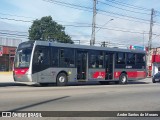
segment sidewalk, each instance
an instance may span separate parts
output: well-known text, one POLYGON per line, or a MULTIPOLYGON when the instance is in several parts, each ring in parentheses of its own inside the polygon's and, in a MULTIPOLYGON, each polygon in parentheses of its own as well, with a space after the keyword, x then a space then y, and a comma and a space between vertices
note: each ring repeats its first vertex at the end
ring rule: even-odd
POLYGON ((13 72, 0 72, 0 83, 4 83, 5 82, 6 83, 10 82, 14 82, 13 77, 13 72))
POLYGON ((13 78, 13 72, 0 72, 0 87, 13 86, 29 86, 27 85, 31 86, 29 85, 34 85, 34 83, 28 82, 15 82, 13 78))

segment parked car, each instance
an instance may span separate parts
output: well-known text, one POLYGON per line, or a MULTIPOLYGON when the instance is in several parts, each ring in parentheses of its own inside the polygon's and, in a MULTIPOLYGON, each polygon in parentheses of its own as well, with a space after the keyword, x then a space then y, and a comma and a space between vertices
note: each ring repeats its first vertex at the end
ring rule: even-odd
POLYGON ((155 83, 160 81, 160 72, 156 73, 152 78, 152 82, 155 83))

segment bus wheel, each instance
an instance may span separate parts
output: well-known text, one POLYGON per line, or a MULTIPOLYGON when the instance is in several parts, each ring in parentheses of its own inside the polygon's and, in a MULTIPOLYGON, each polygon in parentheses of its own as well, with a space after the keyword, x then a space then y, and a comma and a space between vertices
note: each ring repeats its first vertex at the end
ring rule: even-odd
POLYGON ((120 84, 127 84, 128 79, 127 81, 127 75, 124 73, 123 72, 120 76, 119 81, 120 84))
POLYGON ((66 85, 68 81, 67 76, 65 73, 61 73, 59 74, 58 74, 56 82, 57 86, 65 86, 66 85))

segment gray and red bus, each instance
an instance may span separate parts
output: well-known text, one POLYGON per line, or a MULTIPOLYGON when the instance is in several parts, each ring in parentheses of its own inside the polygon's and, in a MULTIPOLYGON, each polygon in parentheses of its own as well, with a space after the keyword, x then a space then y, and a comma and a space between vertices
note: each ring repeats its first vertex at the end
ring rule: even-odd
POLYGON ((14 64, 13 76, 15 81, 24 82, 34 82, 39 83, 42 85, 46 85, 50 83, 55 83, 59 86, 65 86, 69 82, 78 82, 97 81, 101 84, 108 84, 109 82, 113 82, 122 84, 126 84, 130 80, 134 80, 141 79, 145 78, 147 73, 146 68, 146 55, 145 51, 114 48, 101 47, 93 46, 81 45, 62 43, 58 43, 46 41, 27 41, 29 42, 24 42, 19 45, 16 51, 15 59, 14 64))

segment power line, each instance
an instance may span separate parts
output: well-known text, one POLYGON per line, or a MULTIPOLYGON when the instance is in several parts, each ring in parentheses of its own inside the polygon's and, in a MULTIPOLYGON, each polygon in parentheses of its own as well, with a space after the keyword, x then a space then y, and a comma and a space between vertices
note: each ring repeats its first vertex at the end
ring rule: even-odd
MULTIPOLYGON (((124 30, 120 29, 122 30, 118 29, 107 28, 103 28, 101 29, 106 29, 111 30, 124 32, 135 33, 144 34, 141 32, 139 32, 126 30, 122 29, 124 30)), ((65 26, 80 27, 90 27, 92 26, 88 24, 88 26, 86 26, 82 25, 84 26, 80 25, 82 26, 78 25, 62 25, 65 26)), ((30 21, 18 20, 16 19, 4 18, 4 19, 17 21, 26 22, 32 22, 30 21)), ((95 28, 99 28, 101 27, 97 27, 95 28)), ((147 34, 149 33, 144 33, 147 34)), ((157 34, 152 34, 155 35, 157 34)), ((1 16, 0 18, 1 20, 1 16)))
MULTIPOLYGON (((132 20, 125 18, 123 18, 111 15, 107 15, 108 16, 110 16, 116 18, 123 19, 129 21, 142 23, 147 24, 149 23, 138 21, 132 20)), ((27 22, 33 22, 33 20, 29 21, 16 19, 10 18, 6 18, 0 17, 0 19, 12 20, 13 21, 27 22)), ((71 22, 58 20, 56 20, 54 21, 63 22, 73 23, 84 24, 88 24, 90 23, 85 23, 75 22, 71 22)), ((106 16, 106 14, 102 13, 97 13, 100 14, 101 14, 106 16)), ((14 16, 13 14, 12 16, 14 16)), ((28 18, 28 17, 27 16, 27 18, 28 18)))
POLYGON ((115 6, 104 2, 98 1, 99 3, 107 5, 118 9, 124 10, 130 12, 137 13, 141 14, 150 15, 149 13, 145 13, 133 11, 128 9, 123 9, 125 8, 115 6))
MULTIPOLYGON (((80 7, 83 8, 87 8, 85 9, 80 9, 76 7, 75 8, 75 4, 70 4, 69 4, 70 6, 69 6, 65 6, 68 7, 76 9, 77 9, 85 11, 92 12, 91 8, 89 7, 85 7, 78 5, 76 5, 80 7), (71 5, 73 6, 71 7, 72 6, 71 5)), ((5 15, 13 16, 17 17, 28 18, 32 18, 37 19, 37 18, 25 16, 15 15, 4 13, 0 13, 0 14, 5 15)), ((144 23, 144 22, 132 20, 126 18, 122 18, 113 16, 112 15, 108 15, 108 16, 112 16, 112 17, 126 20, 134 22, 144 23)), ((19 20, 15 19, 3 18, 1 17, 0 19, 12 20, 16 21, 27 22, 31 22, 33 21, 19 20)), ((44 1, 53 3, 54 1, 49 0, 42 0, 44 1)), ((63 5, 64 6, 63 2, 64 3, 64 2, 55 1, 56 2, 62 3, 57 5, 63 5)), ((100 13, 98 14, 101 14, 106 15, 106 14, 100 13)), ((113 13, 108 13, 108 14, 112 14, 113 13)), ((99 1, 100 2, 102 3, 103 2, 99 1)), ((68 3, 65 3, 67 5, 68 3)), ((123 17, 125 15, 121 16, 123 17)), ((144 24, 149 24, 147 23, 146 23, 144 24)), ((106 2, 105 4, 107 4, 106 2)), ((56 21, 58 21, 57 19, 56 21)))
MULTIPOLYGON (((22 20, 22 19, 20 20, 20 19, 13 19, 13 18, 3 18, 3 17, 0 17, 0 19, 5 19, 5 20, 12 20, 12 21, 17 21, 17 22, 29 22, 32 23, 33 21, 26 21, 26 20, 22 20)), ((124 19, 124 20, 133 21, 133 20, 129 20, 130 19, 120 18, 120 17, 116 17, 116 18, 124 19)), ((138 20, 145 20, 145 21, 149 21, 144 19, 138 19, 138 18, 134 18, 134 19, 138 19, 138 20)), ((88 23, 79 23, 79 24, 88 24, 89 25, 88 23)), ((111 13, 111 12, 106 12, 106 11, 103 11, 103 12, 105 12, 105 13, 111 13)), ((140 21, 134 21, 134 22, 140 22, 140 21)), ((113 13, 113 14, 116 14, 116 13, 113 13)), ((106 15, 106 14, 103 14, 103 15, 106 15)), ((119 14, 119 16, 122 16, 119 14)), ((115 17, 115 16, 112 16, 112 17, 115 17)), ((148 24, 147 22, 146 24, 148 24)), ((101 10, 102 11, 102 10, 101 10)), ((101 14, 101 13, 100 14, 101 14)), ((118 15, 118 14, 117 14, 118 15)), ((62 21, 61 21, 62 22, 62 21)), ((63 22, 64 22, 64 21, 63 22)), ((75 22, 74 23, 75 23, 75 22)), ((144 22, 143 22, 144 23, 144 22)))
MULTIPOLYGON (((120 31, 120 32, 128 32, 128 33, 148 34, 148 33, 136 32, 136 31, 127 31, 128 30, 112 29, 112 28, 101 28, 101 29, 107 29, 107 30, 120 31)), ((28 37, 27 35, 17 34, 17 33, 0 32, 0 34, 3 34, 3 35, 12 35, 13 36, 14 35, 14 36, 20 36, 20 37, 28 37)), ((89 26, 83 26, 83 27, 89 27, 89 26)), ((74 26, 74 27, 79 27, 79 26, 74 26)), ((89 36, 89 35, 85 35, 85 36, 89 36)), ((97 27, 97 28, 100 28, 100 27, 97 27)), ((80 27, 82 27, 81 25, 80 27)), ((68 25, 69 26, 69 25, 68 25)), ((71 26, 71 25, 70 26, 71 26)), ((73 26, 73 25, 72 25, 73 26)), ((91 27, 91 26, 90 26, 91 27)))
POLYGON ((23 22, 32 22, 34 21, 29 21, 17 19, 9 18, 0 17, 0 19, 10 20, 14 21, 23 22))
POLYGON ((37 19, 33 17, 22 16, 13 14, 3 13, 0 12, 1 15, 14 16, 15 17, 28 18, 37 19))
MULTIPOLYGON (((111 16, 113 17, 122 19, 130 21, 132 21, 134 20, 126 19, 129 18, 134 19, 141 20, 149 22, 149 20, 138 18, 130 16, 127 16, 125 15, 112 12, 110 12, 98 9, 98 11, 104 12, 103 13, 99 13, 101 12, 98 13, 101 14, 105 15, 108 14, 113 14, 117 16, 121 16, 119 17, 111 16), (126 17, 128 18, 119 18, 121 17, 126 17), (104 13, 105 13, 107 14, 103 14, 104 13)), ((55 2, 61 3, 58 5, 65 5, 63 4, 67 5, 71 5, 69 6, 65 6, 68 7, 76 9, 79 9, 79 8, 76 7, 84 8, 86 9, 80 9, 80 10, 88 11, 89 9, 89 12, 92 12, 91 8, 92 10, 92 8, 84 6, 76 5, 77 4, 66 3, 58 1, 46 0, 42 0, 44 1, 54 3, 52 2, 57 3, 55 2)), ((16 19, 4 18, 0 17, 0 19, 12 20, 16 21, 27 22, 31 22, 33 21, 20 20, 16 19)), ((34 17, 29 17, 23 16, 13 15, 4 13, 0 13, 0 14, 14 16, 26 18, 32 18, 34 17)), ((140 22, 143 23, 141 21, 134 21, 135 22, 140 22)), ((101 2, 100 0, 99 2, 101 2)), ((148 24, 147 22, 146 24, 148 24)))
MULTIPOLYGON (((123 29, 118 28, 120 29, 113 29, 116 27, 111 28, 107 27, 108 28, 103 27, 103 28, 100 26, 98 27, 97 25, 96 28, 98 28, 110 30, 114 31, 125 32, 132 33, 143 34, 147 34, 147 35, 150 33, 142 30, 142 32, 138 31, 134 31, 122 28, 123 29)), ((63 26, 77 27, 90 27, 90 28, 93 26, 85 26, 71 25, 65 25, 63 26)), ((154 36, 155 34, 155 36, 159 34, 155 33, 153 33, 154 36)))
MULTIPOLYGON (((25 21, 27 20, 17 19, 5 17, 0 17, 0 19, 4 19, 13 21, 17 21, 20 22, 18 21, 23 22, 33 22, 35 20, 25 21)), ((53 20, 59 22, 73 23, 81 24, 92 25, 90 23, 76 22, 67 21, 57 20, 53 20)), ((13 15, 12 15, 10 16, 15 16, 13 15)), ((24 15, 23 17, 25 17, 24 15)), ((26 18, 28 18, 27 16, 26 18)), ((19 17, 20 17, 20 16, 19 15, 19 17)), ((18 32, 19 32, 19 31, 18 30, 18 32)))
MULTIPOLYGON (((55 1, 51 0, 42 0, 44 1, 53 3, 57 3, 55 2, 59 3, 63 6, 64 5, 70 5, 66 7, 72 6, 73 7, 75 8, 73 9, 78 9, 74 7, 83 8, 82 10, 87 9, 85 10, 90 10, 91 13, 92 8, 88 7, 75 4, 67 3, 68 2, 64 2, 60 1, 62 2, 58 1, 54 0, 55 1)), ((149 20, 144 19, 131 16, 120 14, 116 13, 103 10, 99 9, 96 10, 99 12, 111 14, 114 14, 115 15, 129 18, 134 19, 140 20, 143 21, 148 21, 149 23, 149 20)))
MULTIPOLYGON (((149 20, 135 17, 122 14, 120 14, 112 12, 99 9, 96 10, 101 12, 98 12, 98 14, 106 15, 107 14, 113 14, 111 15, 107 15, 107 16, 111 16, 115 18, 119 18, 122 19, 134 22, 136 22, 148 24, 149 22, 149 20), (115 16, 112 15, 115 15, 117 16, 115 17, 115 16), (116 17, 118 16, 119 16, 121 17, 116 17), (134 20, 132 19, 137 19, 135 20, 134 20), (135 21, 137 20, 138 20, 139 21, 135 21), (105 12, 106 14, 104 14, 105 12), (124 18, 125 17, 127 18, 124 18), (130 19, 127 19, 128 18, 130 19), (144 22, 141 22, 142 21, 144 22)), ((65 2, 59 1, 47 0, 43 0, 43 1, 52 3, 63 6, 71 8, 85 11, 90 12, 92 12, 92 8, 91 7, 83 6, 75 4, 73 4, 65 2)))
POLYGON ((18 34, 8 33, 0 32, 0 35, 3 36, 9 37, 20 38, 28 39, 28 36, 26 35, 22 35, 18 34))
POLYGON ((125 17, 133 19, 142 20, 140 21, 145 21, 149 22, 149 20, 135 17, 126 15, 113 12, 102 10, 98 9, 97 11, 103 12, 106 13, 113 14, 119 16, 125 17))
MULTIPOLYGON (((13 21, 27 22, 32 22, 34 21, 29 21, 17 19, 9 18, 4 18, 0 17, 0 19, 12 20, 13 21)), ((138 22, 146 24, 147 24, 149 23, 138 21, 136 21, 124 18, 112 16, 113 15, 107 15, 115 18, 123 19, 126 20, 134 22, 132 21, 137 22, 138 22)), ((72 22, 64 21, 56 20, 55 21, 63 22, 74 23, 81 24, 92 25, 90 23, 86 23, 76 22, 72 22)), ((103 14, 101 13, 99 14, 105 15, 107 14, 103 14)), ((160 26, 157 24, 156 24, 156 25, 160 26)), ((66 24, 66 26, 67 26, 67 25, 66 24)), ((83 26, 82 25, 82 27, 83 27, 83 26)))
POLYGON ((5 30, 0 29, 0 31, 5 32, 9 32, 22 33, 27 33, 28 35, 28 32, 18 31, 5 30))
MULTIPOLYGON (((139 32, 124 30, 125 29, 121 30, 120 30, 109 28, 110 29, 106 28, 102 28, 105 29, 118 31, 125 32, 139 33, 144 34, 140 32, 139 32)), ((73 6, 73 5, 77 7, 88 9, 92 9, 90 7, 82 6, 68 3, 65 3, 67 5, 73 6)), ((31 21, 19 20, 15 19, 5 18, 0 18, 0 19, 4 19, 17 21, 26 22, 33 22, 31 21)), ((102 10, 97 9, 100 11, 100 15, 101 13, 101 12, 113 14, 113 12, 109 12, 102 10)), ((114 15, 118 15, 122 17, 125 17, 125 15, 119 14, 114 13, 116 14, 114 15)), ((64 4, 64 2, 56 1, 51 1, 54 2, 59 2, 61 5, 64 4)), ((148 20, 136 18, 136 19, 141 20, 148 21, 148 20)), ((77 27, 86 27, 88 26, 75 26, 77 27)), ((66 26, 74 26, 76 25, 63 25, 66 26)), ((136 17, 132 17, 130 18, 134 18, 136 17)), ((91 26, 88 25, 89 28, 91 26)), ((129 17, 131 16, 126 16, 129 17)), ((47 0, 43 0, 45 1, 47 0)), ((147 32, 146 34, 148 34, 147 32)))
MULTIPOLYGON (((143 33, 145 32, 132 31, 121 29, 108 28, 102 27, 104 28, 100 27, 97 27, 96 25, 96 28, 98 28, 110 30, 123 32, 134 33, 145 34, 150 34, 147 32, 143 33)), ((64 26, 77 27, 93 27, 91 26, 85 26, 71 25, 64 25, 64 26)), ((154 35, 156 35, 155 33, 154 35)))
POLYGON ((96 13, 99 14, 112 17, 120 19, 129 21, 134 22, 145 24, 149 24, 149 20, 148 22, 146 21, 142 21, 130 19, 118 16, 111 15, 108 13, 109 14, 105 13, 96 13))
MULTIPOLYGON (((104 13, 98 13, 98 14, 106 15, 107 14, 107 16, 114 17, 114 18, 119 18, 119 19, 127 20, 127 21, 138 22, 138 23, 149 24, 151 22, 148 20, 147 19, 141 19, 141 18, 133 17, 133 16, 127 16, 127 15, 119 14, 119 13, 110 12, 110 11, 104 11, 104 10, 100 10, 101 12, 104 12, 104 13), (110 15, 110 14, 113 14, 117 16, 110 15), (137 19, 137 20, 133 20, 133 19, 137 19), (124 17, 127 17, 127 18, 124 18, 124 17), (128 19, 128 18, 130 18, 128 19), (108 14, 109 14, 109 15, 108 14), (119 16, 119 17, 118 16, 119 16), (141 21, 140 20, 141 20, 141 21)), ((155 25, 160 26, 160 23, 159 22, 155 22, 155 25)))
POLYGON ((4 32, 0 32, 0 34, 3 34, 12 35, 24 37, 29 37, 26 35, 18 34, 14 33, 10 33, 4 32))
POLYGON ((89 12, 92 12, 92 8, 91 7, 83 6, 79 5, 66 2, 59 1, 53 0, 42 0, 44 1, 56 4, 65 5, 67 6, 65 7, 71 7, 77 9, 81 8, 80 9, 80 10, 84 10, 88 11, 89 9, 89 12))
POLYGON ((149 34, 147 33, 140 32, 134 31, 125 30, 119 29, 107 28, 101 28, 104 29, 116 31, 125 32, 132 33, 145 34, 149 34))
POLYGON ((18 36, 5 34, 2 34, 1 37, 13 38, 16 39, 14 38, 23 39, 28 39, 28 37, 18 36))
POLYGON ((129 4, 115 0, 114 1, 112 0, 107 0, 105 1, 110 2, 121 6, 128 7, 133 9, 146 11, 150 11, 150 9, 139 6, 134 6, 136 5, 129 4))
MULTIPOLYGON (((30 21, 20 20, 16 19, 6 18, 1 18, 0 16, 0 19, 4 19, 17 21, 26 22, 32 22, 30 21)), ((78 25, 64 25, 62 26, 67 26, 80 27, 91 27, 91 24, 89 24, 86 26, 82 25, 84 26, 80 25, 82 26, 78 25)), ((84 24, 88 24, 86 23, 81 23, 84 24)), ((99 28, 101 27, 97 27, 95 28, 99 28)), ((107 28, 102 28, 105 29, 107 28)), ((99 26, 99 25, 98 24, 98 26, 99 26)), ((125 31, 126 31, 126 30, 125 29, 125 31)))
MULTIPOLYGON (((144 31, 143 32, 128 30, 123 28, 121 29, 113 29, 116 27, 112 28, 110 28, 106 27, 108 28, 103 27, 103 28, 100 26, 99 27, 97 26, 96 28, 106 29, 109 30, 113 31, 126 32, 130 33, 143 34, 150 34, 148 32, 144 31)), ((28 37, 28 35, 21 34, 17 34, 20 33, 28 33, 26 32, 15 31, 5 30, 0 30, 0 33, 3 34, 13 35, 20 36, 24 36, 28 37), (17 32, 17 33, 13 33, 13 32, 17 32)), ((70 27, 68 26, 73 27, 90 27, 90 28, 93 26, 89 25, 91 26, 87 25, 89 26, 74 25, 65 25, 63 26, 67 26, 70 27)), ((159 35, 155 33, 152 35, 158 36, 159 36, 159 35)))

